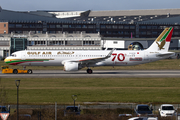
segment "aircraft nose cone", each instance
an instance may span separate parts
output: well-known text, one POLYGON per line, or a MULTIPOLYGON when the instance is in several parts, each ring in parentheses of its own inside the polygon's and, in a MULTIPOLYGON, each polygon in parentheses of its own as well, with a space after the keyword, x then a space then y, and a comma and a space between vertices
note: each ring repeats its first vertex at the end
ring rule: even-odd
POLYGON ((9 61, 6 57, 4 60, 5 64, 6 63, 9 61))
POLYGON ((5 63, 7 60, 7 58, 5 58, 4 61, 5 63))

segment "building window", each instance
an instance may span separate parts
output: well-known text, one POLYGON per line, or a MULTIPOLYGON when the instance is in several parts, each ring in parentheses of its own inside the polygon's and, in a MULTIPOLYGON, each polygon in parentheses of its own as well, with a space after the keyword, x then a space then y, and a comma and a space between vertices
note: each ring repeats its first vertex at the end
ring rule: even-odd
POLYGON ((151 29, 153 27, 151 26, 147 26, 147 29, 151 29))
POLYGON ((50 25, 50 28, 55 28, 55 25, 50 25))
POLYGON ((106 34, 112 34, 112 32, 110 31, 106 31, 106 34))
POLYGON ((41 24, 37 24, 36 27, 37 28, 42 28, 42 25, 41 24))
POLYGON ((146 26, 140 26, 140 29, 146 29, 146 26))
POLYGON ((130 28, 131 29, 135 29, 135 26, 131 25, 130 28))
POLYGON ((113 25, 112 27, 113 29, 117 29, 117 25, 113 25))
POLYGON ((147 35, 151 35, 151 31, 147 31, 147 35))
POLYGON ((33 41, 31 41, 31 45, 35 45, 35 42, 33 41))
POLYGON ((29 25, 27 24, 23 24, 23 28, 29 28, 29 25))
POLYGON ((30 40, 28 44, 30 47, 32 45, 30 40))
POLYGON ((117 33, 122 35, 123 33, 123 31, 117 31, 119 32, 117 33))
POLYGON ((64 25, 61 27, 65 28, 68 28, 68 25, 64 25))
POLYGON ((81 25, 77 25, 76 28, 81 28, 81 25))
POLYGON ((4 24, 4 27, 6 27, 6 24, 4 24))
POLYGON ((35 28, 37 26, 34 24, 29 24, 30 28, 35 28))
POLYGON ((24 33, 21 31, 16 31, 14 32, 19 34, 20 33, 24 33))
POLYGON ((101 28, 105 29, 107 27, 105 25, 101 25, 101 28))
POLYGON ((76 26, 74 25, 69 25, 69 28, 76 28, 76 26))
POLYGON ((158 29, 165 29, 167 27, 165 26, 158 26, 158 29))
POLYGON ((41 41, 41 45, 46 45, 46 42, 45 41, 41 41))
POLYGON ((3 50, 3 57, 5 58, 9 56, 9 50, 3 50))
POLYGON ((83 41, 83 45, 94 45, 94 41, 83 41))
POLYGON ((124 28, 125 29, 129 29, 129 25, 125 25, 124 28))
POLYGON ((16 28, 22 28, 22 24, 16 24, 16 28))
POLYGON ((36 33, 42 33, 42 31, 36 31, 36 33))
POLYGON ((125 31, 124 34, 126 35, 130 35, 130 32, 129 31, 125 31))
POLYGON ((174 26, 174 29, 179 29, 180 27, 178 26, 174 26))
POLYGON ((61 28, 61 25, 56 25, 56 28, 61 28))
POLYGON ((9 28, 14 28, 15 26, 15 24, 9 24, 9 28))
POLYGON ((118 31, 112 31, 112 34, 118 34, 118 31))
POLYGON ((155 31, 152 32, 153 35, 157 35, 157 32, 155 31))
POLYGON ((106 28, 111 29, 111 25, 106 25, 106 28))
POLYGON ((139 33, 142 35, 146 35, 146 33, 147 32, 143 31, 139 33))
POLYGON ((157 26, 152 26, 152 29, 157 29, 157 26))
POLYGON ((49 31, 49 33, 57 33, 54 31, 49 31))
POLYGON ((118 44, 118 42, 116 41, 114 41, 113 44, 118 44))
POLYGON ((179 33, 178 32, 174 32, 174 35, 178 35, 179 33))
POLYGON ((119 29, 123 29, 123 26, 121 25, 120 24, 119 29))
POLYGON ((87 28, 87 25, 82 25, 82 28, 87 28))
POLYGON ((94 26, 92 25, 88 25, 88 28, 94 28, 94 26))

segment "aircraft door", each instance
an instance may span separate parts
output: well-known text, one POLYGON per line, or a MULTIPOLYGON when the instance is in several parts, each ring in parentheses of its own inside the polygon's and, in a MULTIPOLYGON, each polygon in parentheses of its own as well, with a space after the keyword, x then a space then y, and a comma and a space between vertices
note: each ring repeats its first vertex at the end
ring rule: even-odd
POLYGON ((149 61, 149 52, 146 51, 144 55, 144 59, 145 61, 149 61))
POLYGON ((25 60, 26 56, 26 52, 24 51, 22 52, 21 53, 21 59, 24 60, 25 60))

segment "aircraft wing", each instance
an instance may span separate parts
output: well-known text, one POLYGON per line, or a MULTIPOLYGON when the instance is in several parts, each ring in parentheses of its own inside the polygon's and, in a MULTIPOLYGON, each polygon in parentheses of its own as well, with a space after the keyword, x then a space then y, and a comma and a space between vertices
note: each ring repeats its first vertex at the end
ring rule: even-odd
POLYGON ((110 58, 112 54, 115 49, 116 48, 113 49, 108 53, 109 54, 104 57, 94 58, 85 59, 75 60, 71 60, 67 62, 78 62, 82 64, 96 63, 104 60, 109 58, 109 56, 110 58))
POLYGON ((161 53, 156 56, 159 57, 163 57, 172 55, 176 55, 175 54, 174 52, 164 52, 166 53, 161 53))
POLYGON ((84 63, 94 63, 99 62, 108 58, 111 57, 112 54, 115 49, 115 48, 111 50, 108 55, 104 57, 96 58, 85 59, 79 60, 79 62, 84 63))

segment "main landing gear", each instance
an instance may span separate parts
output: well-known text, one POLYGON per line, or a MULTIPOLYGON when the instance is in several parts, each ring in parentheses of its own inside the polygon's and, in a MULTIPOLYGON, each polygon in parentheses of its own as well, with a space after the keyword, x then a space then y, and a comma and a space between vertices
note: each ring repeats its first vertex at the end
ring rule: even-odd
POLYGON ((92 74, 93 73, 92 69, 89 69, 88 67, 87 72, 88 74, 92 74))

